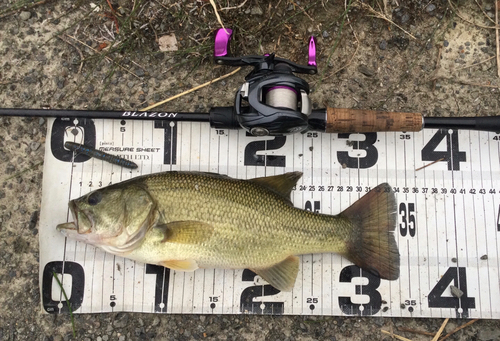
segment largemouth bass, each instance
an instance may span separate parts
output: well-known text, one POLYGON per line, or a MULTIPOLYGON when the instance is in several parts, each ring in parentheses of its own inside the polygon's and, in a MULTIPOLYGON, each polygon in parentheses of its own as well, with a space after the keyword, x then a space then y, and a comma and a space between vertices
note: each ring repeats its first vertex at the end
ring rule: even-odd
POLYGON ((393 232, 396 225, 396 200, 388 184, 379 185, 337 216, 321 214, 295 208, 290 200, 290 193, 303 173, 297 172, 248 180, 240 180, 217 174, 196 172, 167 172, 138 177, 94 191, 70 202, 69 206, 73 214, 74 222, 61 224, 56 227, 67 237, 95 245, 110 253, 145 263, 157 264, 176 270, 191 271, 202 268, 250 269, 279 290, 290 291, 295 282, 299 267, 298 255, 316 253, 333 252, 341 255, 360 267, 385 279, 394 280, 399 277, 399 255, 393 232))

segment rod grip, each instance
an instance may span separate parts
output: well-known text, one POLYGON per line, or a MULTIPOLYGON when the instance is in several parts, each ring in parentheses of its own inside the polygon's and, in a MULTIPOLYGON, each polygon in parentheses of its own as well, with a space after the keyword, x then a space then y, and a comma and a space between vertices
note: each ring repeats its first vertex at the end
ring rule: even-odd
POLYGON ((422 114, 418 113, 388 112, 358 109, 332 108, 327 108, 326 133, 353 133, 393 131, 420 131, 423 127, 423 118, 422 114))

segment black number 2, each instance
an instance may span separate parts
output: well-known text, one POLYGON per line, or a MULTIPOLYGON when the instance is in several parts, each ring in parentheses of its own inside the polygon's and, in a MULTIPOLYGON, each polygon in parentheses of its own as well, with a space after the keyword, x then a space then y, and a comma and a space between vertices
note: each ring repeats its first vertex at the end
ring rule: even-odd
MULTIPOLYGON (((271 296, 280 293, 279 290, 270 285, 262 285, 260 286, 250 286, 243 290, 240 297, 240 310, 242 313, 263 314, 282 315, 284 311, 284 302, 254 302, 254 298, 266 296, 271 296)), ((242 276, 242 281, 253 281, 256 274, 250 270, 244 269, 242 276)))
POLYGON ((273 140, 257 141, 250 142, 245 148, 244 156, 245 154, 244 165, 247 166, 263 166, 286 167, 286 156, 282 155, 257 155, 257 151, 274 150, 279 149, 285 145, 286 140, 286 136, 276 136, 273 140))

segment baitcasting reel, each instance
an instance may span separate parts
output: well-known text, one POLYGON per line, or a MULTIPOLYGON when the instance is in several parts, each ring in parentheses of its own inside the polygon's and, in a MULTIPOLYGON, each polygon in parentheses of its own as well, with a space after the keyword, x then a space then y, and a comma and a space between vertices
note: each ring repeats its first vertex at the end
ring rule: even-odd
POLYGON ((246 82, 236 92, 234 107, 214 108, 210 111, 212 127, 219 128, 242 128, 255 136, 280 135, 307 131, 310 127, 310 117, 312 110, 308 83, 293 73, 312 74, 317 74, 316 59, 316 42, 314 36, 309 39, 309 56, 308 65, 299 65, 286 59, 275 57, 274 53, 258 56, 233 57, 229 56, 229 45, 232 34, 232 29, 220 29, 216 32, 215 39, 214 59, 216 64, 232 66, 253 66, 254 68, 245 78, 246 82))

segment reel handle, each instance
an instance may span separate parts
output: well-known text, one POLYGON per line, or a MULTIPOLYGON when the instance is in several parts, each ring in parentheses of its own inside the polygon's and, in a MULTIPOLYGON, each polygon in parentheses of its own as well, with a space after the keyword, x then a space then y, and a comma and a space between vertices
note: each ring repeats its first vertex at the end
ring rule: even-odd
POLYGON ((422 114, 418 113, 390 112, 358 109, 332 108, 326 108, 326 121, 325 132, 328 133, 374 132, 389 131, 420 131, 423 127, 423 118, 422 114))
POLYGON ((308 61, 307 65, 301 65, 283 58, 275 57, 274 54, 267 54, 262 56, 258 55, 254 55, 238 57, 231 56, 230 47, 230 42, 233 34, 233 30, 226 28, 221 28, 216 31, 214 39, 214 62, 219 65, 224 65, 236 67, 239 66, 250 66, 254 67, 254 71, 250 73, 247 77, 248 78, 262 71, 269 72, 273 72, 277 64, 287 64, 291 72, 295 73, 310 74, 317 74, 316 51, 316 39, 310 36, 308 48, 308 61))

